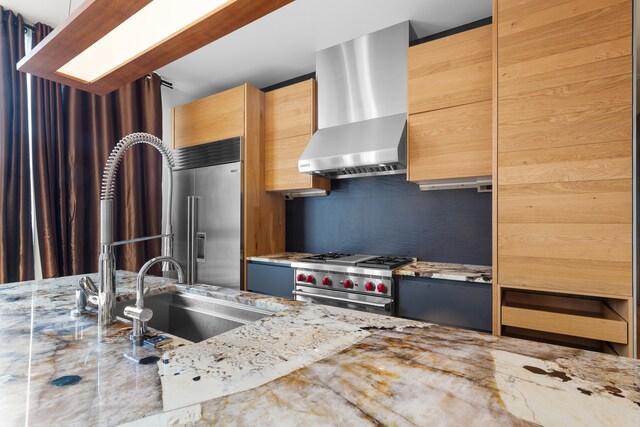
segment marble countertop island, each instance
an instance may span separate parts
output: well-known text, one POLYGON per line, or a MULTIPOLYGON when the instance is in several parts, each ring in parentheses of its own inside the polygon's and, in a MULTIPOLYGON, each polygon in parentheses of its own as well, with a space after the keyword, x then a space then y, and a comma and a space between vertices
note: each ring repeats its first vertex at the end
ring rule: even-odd
MULTIPOLYGON (((121 321, 100 331, 92 314, 75 319, 69 316, 78 277, 0 285, 0 338, 0 408, 3 425, 195 425, 316 425, 481 426, 510 425, 585 426, 589 425, 640 426, 640 362, 630 359, 444 327, 400 319, 290 301, 267 296, 206 286, 181 286, 167 279, 149 277, 146 281, 151 293, 174 291, 192 293, 247 304, 275 314, 196 344, 177 339, 160 351, 132 347, 128 338, 129 324, 121 321)), ((118 271, 118 299, 133 298, 135 274, 118 271)))

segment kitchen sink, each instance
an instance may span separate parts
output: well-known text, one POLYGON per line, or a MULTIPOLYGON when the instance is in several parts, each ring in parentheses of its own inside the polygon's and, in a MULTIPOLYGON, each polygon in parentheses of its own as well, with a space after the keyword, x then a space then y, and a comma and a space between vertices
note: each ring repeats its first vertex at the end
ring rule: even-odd
MULTIPOLYGON (((238 303, 182 293, 165 293, 145 297, 145 306, 153 311, 153 318, 147 323, 149 327, 174 335, 193 342, 198 342, 223 333, 273 314, 274 313, 238 303)), ((120 301, 116 307, 117 316, 130 321, 123 314, 124 308, 129 305, 135 305, 135 300, 120 301)))

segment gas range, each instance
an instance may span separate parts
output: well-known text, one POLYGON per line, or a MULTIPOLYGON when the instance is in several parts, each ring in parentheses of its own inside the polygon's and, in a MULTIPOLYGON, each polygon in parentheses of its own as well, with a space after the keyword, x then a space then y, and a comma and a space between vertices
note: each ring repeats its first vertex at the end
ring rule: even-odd
POLYGON ((303 258, 291 264, 294 269, 295 293, 296 300, 318 303, 389 315, 394 314, 394 290, 392 273, 394 269, 411 262, 416 258, 402 257, 385 257, 372 255, 337 253, 330 252, 303 258))

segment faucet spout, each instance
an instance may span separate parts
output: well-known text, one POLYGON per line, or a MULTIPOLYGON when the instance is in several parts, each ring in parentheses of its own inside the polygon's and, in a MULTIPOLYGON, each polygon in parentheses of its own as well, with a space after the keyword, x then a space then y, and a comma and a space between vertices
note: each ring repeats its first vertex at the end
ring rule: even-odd
MULTIPOLYGON (((144 133, 133 133, 123 138, 113 149, 104 168, 102 183, 100 208, 101 214, 100 239, 99 276, 100 281, 98 298, 99 304, 98 316, 100 326, 116 322, 116 302, 115 259, 113 251, 113 200, 115 192, 115 179, 117 171, 126 151, 136 144, 143 143, 153 146, 162 154, 165 166, 169 169, 170 175, 175 165, 171 151, 166 147, 160 139, 152 135, 144 133)), ((169 203, 167 221, 168 229, 170 229, 171 206, 169 203)), ((169 250, 170 241, 163 246, 163 252, 169 250)))
POLYGON ((149 269, 154 265, 161 262, 166 263, 173 264, 178 273, 178 279, 179 283, 184 283, 184 272, 181 266, 173 257, 167 256, 160 256, 151 259, 144 264, 138 273, 136 285, 136 302, 135 306, 129 306, 124 309, 124 314, 134 320, 131 336, 131 340, 140 346, 147 331, 146 324, 153 316, 153 312, 149 309, 144 307, 144 300, 145 294, 144 279, 149 269))

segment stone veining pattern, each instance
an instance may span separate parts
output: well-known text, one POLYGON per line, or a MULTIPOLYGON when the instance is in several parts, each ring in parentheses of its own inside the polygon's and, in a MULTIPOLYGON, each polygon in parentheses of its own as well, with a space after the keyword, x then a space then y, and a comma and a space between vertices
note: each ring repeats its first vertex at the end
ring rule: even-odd
POLYGON ((282 312, 221 335, 213 337, 193 346, 179 348, 167 353, 158 363, 162 382, 164 410, 169 410, 236 393, 257 387, 345 349, 370 335, 369 329, 379 327, 401 330, 408 327, 429 327, 430 324, 332 307, 315 305, 305 305, 298 308, 282 312))
MULTIPOLYGON (((273 316, 194 345, 178 339, 162 350, 134 349, 128 341, 129 324, 121 322, 99 332, 94 315, 74 319, 69 316, 78 277, 56 279, 0 286, 0 337, 4 344, 0 356, 0 407, 3 425, 47 424, 60 425, 165 425, 176 422, 188 422, 194 425, 480 425, 531 425, 568 426, 597 425, 640 426, 640 362, 630 359, 444 327, 416 323, 213 287, 176 285, 170 280, 149 277, 148 283, 152 293, 180 290, 252 305, 279 312, 273 316), (166 412, 162 400, 178 406, 187 401, 203 401, 166 412), (158 364, 139 364, 139 359, 160 357, 158 364), (180 404, 171 394, 180 392, 186 395, 180 404), (187 378, 185 382, 168 380, 168 376, 187 378), (203 391, 191 384, 209 384, 203 391), (209 396, 192 396, 204 392, 209 396), (170 383, 175 391, 166 390, 170 383)), ((133 298, 135 274, 118 271, 118 289, 120 300, 133 298)))
POLYGON ((459 281, 492 284, 492 270, 490 266, 447 263, 441 263, 422 261, 416 261, 393 271, 395 275, 404 276, 419 277, 459 281))
POLYGON ((248 261, 255 261, 260 262, 280 264, 289 265, 293 262, 296 262, 303 258, 313 255, 313 254, 308 253, 286 252, 281 253, 260 256, 256 256, 248 257, 248 261))

